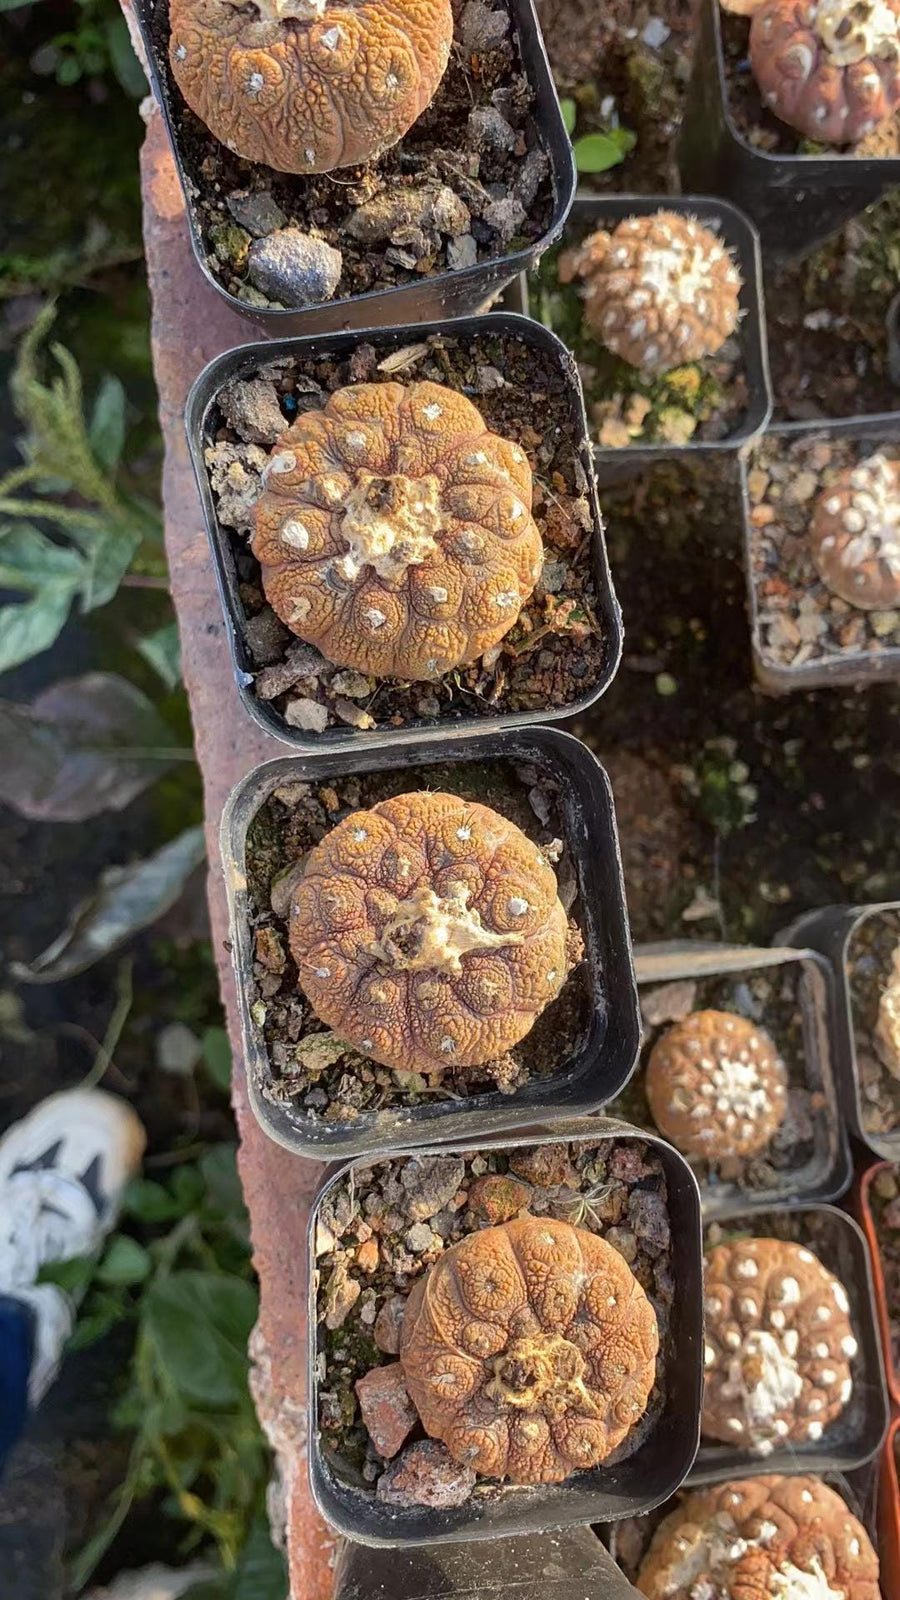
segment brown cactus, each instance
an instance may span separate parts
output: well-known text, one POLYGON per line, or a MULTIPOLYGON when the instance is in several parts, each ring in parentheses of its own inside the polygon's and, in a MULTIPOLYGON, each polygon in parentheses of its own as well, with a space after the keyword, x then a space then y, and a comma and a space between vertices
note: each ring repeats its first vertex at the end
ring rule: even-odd
POLYGON ((765 0, 753 11, 750 34, 750 62, 764 103, 780 120, 808 138, 831 144, 852 144, 869 136, 900 108, 900 0, 765 0))
POLYGON ((650 1600, 796 1600, 879 1600, 879 1561, 864 1528, 837 1493, 813 1476, 773 1477, 760 1476, 721 1484, 689 1494, 658 1527, 637 1576, 638 1589, 650 1600))
POLYGON ((274 445, 264 476, 264 491, 256 506, 254 546, 268 599, 283 622, 335 664, 388 678, 430 680, 479 657, 510 630, 542 571, 543 547, 531 513, 532 481, 529 463, 519 446, 488 431, 477 409, 465 397, 438 384, 362 384, 334 392, 323 411, 303 413, 274 445))
POLYGON ((647 1065, 646 1090, 653 1118, 661 1133, 685 1154, 709 1160, 751 1156, 765 1147, 782 1122, 786 1107, 786 1072, 773 1042, 766 1031, 736 1014, 707 1010, 691 1014, 672 1026, 655 1044, 647 1065))
POLYGON ((849 1317, 849 1301, 844 1287, 811 1251, 791 1242, 760 1238, 718 1245, 707 1256, 705 1279, 706 1341, 702 1431, 704 1436, 752 1450, 762 1457, 789 1445, 819 1441, 826 1427, 842 1412, 852 1393, 851 1365, 858 1348, 849 1317))
POLYGON ((290 914, 290 944, 302 987, 319 1017, 362 1052, 387 1066, 428 1073, 481 1064, 499 1057, 528 1033, 537 1017, 561 989, 567 975, 567 921, 552 868, 538 848, 517 827, 487 807, 444 793, 413 793, 389 799, 343 820, 311 851, 290 914))
POLYGON ((610 233, 601 230, 589 236, 579 248, 562 254, 559 272, 561 282, 584 279, 585 319, 601 344, 632 365, 650 373, 664 372, 717 351, 738 325, 741 278, 727 249, 712 232, 693 219, 671 212, 661 212, 625 219, 610 233))
POLYGON ((818 498, 809 534, 810 549, 819 575, 830 590, 849 603, 864 610, 892 609, 900 604, 900 464, 877 453, 846 471, 818 498))
POLYGON ((479 1472, 521 1483, 560 1482, 574 1472, 598 1465, 621 1443, 644 1412, 655 1380, 658 1329, 652 1306, 622 1257, 599 1236, 562 1222, 528 1217, 473 1233, 445 1252, 409 1296, 401 1339, 401 1357, 408 1391, 429 1434, 443 1441, 455 1459, 479 1472))
POLYGON ((348 0, 339 5, 326 0, 251 0, 241 7, 228 0, 170 0, 170 62, 175 80, 189 106, 222 144, 242 157, 288 173, 324 172, 373 160, 397 142, 428 106, 446 69, 452 37, 452 13, 449 0, 348 0))

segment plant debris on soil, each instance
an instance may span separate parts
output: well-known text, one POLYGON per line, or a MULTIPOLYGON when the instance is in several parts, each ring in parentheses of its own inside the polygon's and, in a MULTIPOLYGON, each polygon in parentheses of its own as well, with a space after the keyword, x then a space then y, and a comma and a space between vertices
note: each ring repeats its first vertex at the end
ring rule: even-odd
POLYGON ((900 1081, 892 1076, 882 1062, 874 1044, 874 1032, 878 1020, 879 1002, 891 974, 892 955, 900 942, 900 911, 884 911, 871 914, 860 919, 853 931, 848 944, 846 963, 859 1084, 859 1099, 862 1122, 867 1132, 878 1135, 893 1132, 900 1124, 900 1081))
POLYGON ((233 564, 242 614, 238 624, 254 670, 254 693, 282 715, 287 726, 321 733, 329 725, 364 729, 405 727, 513 712, 546 712, 576 703, 598 686, 609 668, 609 643, 598 615, 593 516, 580 454, 581 438, 569 380, 558 361, 509 334, 486 334, 465 340, 440 336, 388 350, 361 343, 345 358, 282 359, 223 389, 205 455, 227 562, 233 564), (526 452, 533 472, 533 512, 545 549, 543 575, 507 637, 479 660, 428 683, 386 680, 335 667, 284 628, 264 599, 258 563, 249 548, 249 533, 268 450, 300 410, 322 409, 332 391, 356 382, 411 382, 436 381, 473 399, 489 429, 514 441, 526 452))
MULTIPOLYGON (((859 1352, 851 1364, 853 1387, 849 1402, 826 1428, 820 1441, 789 1446, 797 1470, 801 1470, 804 1457, 859 1446, 866 1437, 869 1394, 876 1374, 866 1366, 869 1343, 866 1335, 874 1315, 868 1283, 856 1276, 853 1238, 848 1227, 829 1209, 800 1208, 746 1213, 709 1224, 705 1231, 705 1250, 718 1244, 743 1238, 771 1238, 792 1241, 811 1250, 825 1267, 834 1274, 845 1289, 849 1300, 851 1325, 859 1343, 859 1352)), ((751 1451, 739 1449, 740 1465, 734 1474, 784 1470, 767 1465, 767 1459, 751 1451)), ((736 1448, 702 1437, 703 1467, 715 1465, 717 1457, 734 1458, 736 1448)))
POLYGON ((886 1352, 896 1374, 900 1377, 900 1166, 895 1165, 876 1173, 869 1188, 869 1203, 875 1225, 884 1283, 884 1293, 887 1306, 891 1344, 890 1352, 886 1352))
POLYGON ((671 1024, 696 1011, 709 1009, 733 1012, 759 1024, 772 1037, 788 1074, 788 1099, 783 1123, 764 1150, 752 1157, 732 1157, 718 1162, 686 1157, 700 1184, 704 1202, 739 1203, 743 1194, 758 1200, 798 1194, 820 1181, 830 1166, 837 1114, 834 1099, 826 1094, 814 1042, 823 1027, 816 1015, 824 1003, 797 961, 780 968, 748 969, 744 972, 681 980, 642 988, 643 1045, 640 1068, 608 1111, 642 1127, 655 1129, 645 1092, 645 1068, 652 1049, 671 1024))
MULTIPOLYGON (((318 1416, 323 1449, 335 1472, 361 1490, 382 1498, 378 1485, 388 1463, 377 1452, 360 1417, 354 1385, 366 1372, 396 1359, 404 1302, 415 1282, 443 1252, 466 1235, 521 1214, 546 1215, 600 1235, 621 1254, 654 1306, 661 1334, 656 1383, 643 1418, 595 1474, 634 1453, 652 1431, 665 1405, 667 1375, 673 1355, 669 1322, 675 1293, 666 1185, 659 1157, 640 1140, 588 1140, 474 1153, 427 1155, 381 1162, 368 1169, 357 1163, 327 1194, 318 1213, 316 1235, 319 1360, 318 1416), (489 1176, 508 1183, 478 1183, 489 1176)), ((479 1497, 498 1491, 494 1480, 481 1479, 471 1493, 479 1497)), ((412 1447, 426 1436, 417 1421, 409 1437, 412 1447)))
POLYGON ((312 1121, 335 1126, 395 1107, 414 1107, 435 1099, 487 1102, 484 1091, 512 1094, 526 1082, 558 1073, 579 1049, 589 1025, 591 998, 578 922, 578 881, 563 818, 558 782, 546 771, 499 761, 430 766, 411 773, 409 769, 334 778, 329 784, 293 783, 275 792, 253 819, 247 836, 247 871, 255 954, 250 983, 251 1015, 266 1044, 271 1075, 262 1091, 273 1103, 294 1103, 312 1121), (573 968, 558 998, 540 1015, 530 1033, 504 1057, 477 1068, 450 1069, 438 1074, 392 1071, 347 1046, 317 1018, 298 987, 297 972, 288 945, 289 903, 308 851, 346 815, 417 787, 444 790, 492 807, 523 830, 554 863, 560 897, 569 914, 573 968))
MULTIPOLYGON (((561 250, 576 248, 588 234, 605 226, 602 214, 567 225, 561 246, 550 249, 528 279, 533 314, 574 352, 584 390, 588 419, 597 442, 604 449, 621 449, 647 443, 679 446, 692 441, 714 441, 726 438, 738 428, 747 409, 748 393, 741 330, 730 337, 715 354, 660 374, 643 373, 602 346, 584 319, 583 283, 560 284, 557 267, 561 250)), ((610 217, 606 222, 611 230, 619 219, 610 217)))
POLYGON ((853 606, 830 591, 818 576, 806 541, 817 498, 847 469, 881 450, 892 457, 898 450, 898 437, 851 439, 823 432, 792 439, 769 434, 762 437, 753 448, 746 480, 750 505, 750 578, 756 592, 758 641, 761 657, 771 666, 798 668, 813 662, 832 660, 845 668, 853 664, 872 670, 875 658, 900 644, 900 610, 866 611, 853 606))
POLYGON ((753 147, 770 155, 815 155, 839 159, 900 156, 900 123, 896 117, 854 145, 837 146, 811 140, 784 123, 763 105, 757 84, 749 63, 750 18, 720 10, 721 30, 725 68, 725 88, 728 108, 737 131, 753 147))
POLYGON ((305 237, 340 251, 339 277, 332 296, 337 301, 462 269, 533 246, 548 229, 553 209, 550 163, 534 121, 535 94, 523 64, 509 6, 473 0, 455 6, 454 38, 449 65, 433 101, 405 136, 378 160, 357 167, 311 176, 284 174, 237 157, 216 140, 185 103, 171 75, 168 60, 169 22, 166 0, 157 0, 152 23, 156 68, 171 109, 178 149, 210 269, 222 287, 253 307, 305 306, 304 269, 288 267, 283 294, 259 268, 259 241, 274 238, 288 246, 305 237))

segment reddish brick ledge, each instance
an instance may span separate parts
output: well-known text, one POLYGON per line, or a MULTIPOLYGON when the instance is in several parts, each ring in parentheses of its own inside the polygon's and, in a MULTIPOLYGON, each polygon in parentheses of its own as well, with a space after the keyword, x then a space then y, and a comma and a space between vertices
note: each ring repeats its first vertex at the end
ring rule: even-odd
POLYGON ((198 758, 203 775, 210 870, 209 895, 214 945, 236 1065, 233 1098, 240 1139, 240 1170, 251 1219, 254 1257, 261 1288, 260 1318, 253 1344, 255 1371, 254 1391, 261 1420, 278 1454, 284 1483, 292 1600, 327 1600, 331 1593, 332 1541, 309 1498, 305 1454, 306 1226, 310 1201, 323 1170, 318 1164, 294 1158, 265 1138, 248 1108, 231 966, 224 942, 227 936, 225 896, 218 860, 217 833, 222 807, 233 784, 258 762, 284 752, 285 748, 253 726, 238 701, 198 497, 184 437, 183 408, 190 386, 203 365, 222 350, 256 337, 254 326, 233 314, 204 282, 192 257, 181 192, 159 112, 148 111, 148 131, 142 155, 145 245, 153 311, 153 356, 165 450, 163 483, 166 543, 198 758))

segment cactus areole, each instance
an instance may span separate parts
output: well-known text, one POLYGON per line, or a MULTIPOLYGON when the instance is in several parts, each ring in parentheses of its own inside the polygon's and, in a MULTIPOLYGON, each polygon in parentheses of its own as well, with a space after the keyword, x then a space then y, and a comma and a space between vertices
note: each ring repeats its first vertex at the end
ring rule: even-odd
POLYGON ((780 120, 808 138, 832 145, 854 144, 870 135, 900 108, 900 0, 765 0, 752 14, 750 34, 750 62, 764 104, 780 120))

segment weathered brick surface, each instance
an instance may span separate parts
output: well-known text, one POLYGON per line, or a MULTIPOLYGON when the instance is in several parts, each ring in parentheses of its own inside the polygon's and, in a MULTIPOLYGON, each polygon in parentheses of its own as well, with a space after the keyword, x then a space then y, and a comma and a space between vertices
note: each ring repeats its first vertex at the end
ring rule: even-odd
POLYGON ((271 1143, 257 1126, 247 1103, 233 982, 228 954, 225 896, 218 860, 217 833, 222 807, 233 784, 258 762, 283 752, 283 746, 256 729, 242 710, 236 694, 221 612, 183 427, 184 402, 192 382, 205 362, 222 350, 258 336, 253 325, 235 316, 205 283, 193 261, 180 189, 158 111, 151 112, 142 159, 145 243, 153 309, 153 352, 165 449, 164 492, 167 549, 198 757, 203 774, 210 864, 209 893, 214 943, 236 1064, 233 1097, 240 1138, 240 1170, 251 1217, 254 1254, 261 1287, 260 1320, 252 1346, 256 1367, 254 1390, 260 1415, 280 1458, 285 1485, 292 1600, 326 1600, 331 1592, 331 1539, 308 1498, 305 1453, 306 1227, 309 1205, 323 1170, 316 1164, 298 1159, 271 1143))

